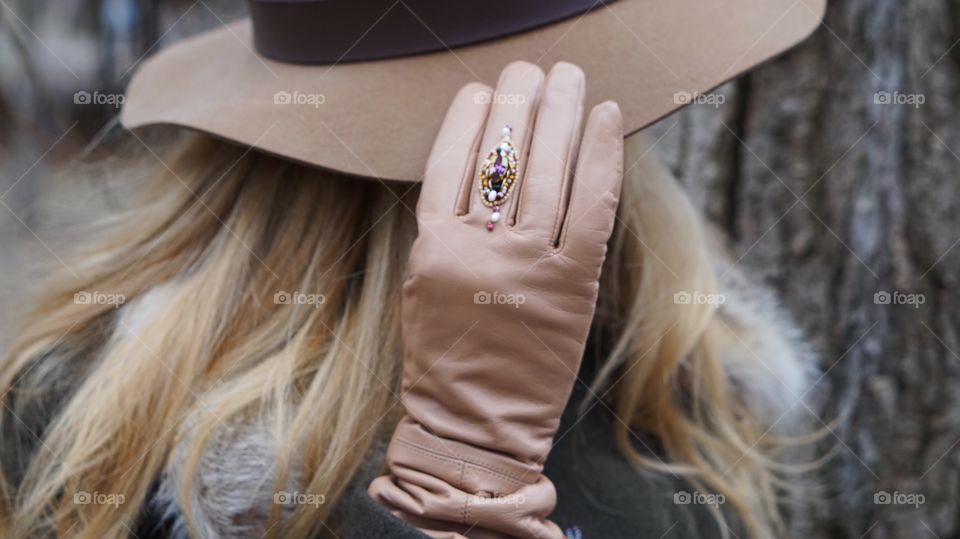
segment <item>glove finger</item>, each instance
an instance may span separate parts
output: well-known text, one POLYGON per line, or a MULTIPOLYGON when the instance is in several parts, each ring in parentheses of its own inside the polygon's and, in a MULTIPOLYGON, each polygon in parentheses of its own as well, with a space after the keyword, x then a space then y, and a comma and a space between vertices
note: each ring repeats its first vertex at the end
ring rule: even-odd
POLYGON ((561 233, 561 247, 570 257, 590 263, 605 255, 606 245, 614 225, 623 176, 623 137, 622 116, 617 103, 608 101, 596 106, 591 112, 585 130, 573 184, 571 197, 565 225, 561 233))
POLYGON ((545 245, 554 245, 558 239, 569 195, 570 182, 577 154, 584 106, 585 78, 583 71, 573 64, 560 62, 552 68, 546 80, 538 112, 520 198, 512 209, 516 216, 516 229, 543 238, 545 245))
MULTIPOLYGON (((534 117, 543 83, 544 77, 543 71, 537 66, 528 62, 516 61, 504 67, 497 85, 484 134, 477 157, 477 163, 473 177, 473 188, 470 196, 468 217, 464 220, 474 226, 484 226, 492 216, 492 209, 484 204, 478 186, 480 168, 489 155, 500 143, 504 135, 504 129, 509 125, 511 138, 519 163, 517 181, 513 186, 512 193, 501 207, 500 215, 505 216, 509 205, 515 203, 517 191, 522 189, 526 157, 533 128, 534 117)), ((502 232, 506 228, 502 222, 495 228, 502 232)))
POLYGON ((455 215, 458 207, 465 207, 472 183, 475 161, 490 105, 492 90, 487 86, 480 83, 469 83, 461 89, 452 102, 433 146, 424 175, 418 207, 418 216, 435 215, 455 215))

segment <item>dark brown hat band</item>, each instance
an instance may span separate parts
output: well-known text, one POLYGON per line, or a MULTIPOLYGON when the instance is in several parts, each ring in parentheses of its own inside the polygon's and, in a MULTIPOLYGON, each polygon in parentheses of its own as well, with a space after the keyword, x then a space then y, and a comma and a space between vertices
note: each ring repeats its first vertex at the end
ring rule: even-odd
POLYGON ((249 0, 256 52, 267 58, 288 62, 321 64, 380 59, 435 51, 507 36, 542 26, 583 13, 614 0, 249 0))

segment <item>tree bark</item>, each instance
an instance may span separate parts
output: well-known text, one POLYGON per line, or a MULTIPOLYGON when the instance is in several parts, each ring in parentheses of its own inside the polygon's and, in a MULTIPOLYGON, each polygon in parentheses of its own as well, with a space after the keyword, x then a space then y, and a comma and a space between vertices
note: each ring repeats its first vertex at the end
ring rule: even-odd
POLYGON ((960 268, 960 185, 957 181, 960 146, 957 99, 960 82, 960 3, 951 0, 851 0, 831 3, 823 25, 800 47, 718 90, 727 100, 722 106, 698 105, 664 120, 653 129, 658 150, 711 221, 729 234, 736 259, 778 290, 820 354, 823 376, 799 405, 826 434, 818 452, 836 455, 817 471, 819 489, 790 517, 791 536, 814 538, 960 537, 958 494, 960 467, 960 348, 957 327, 960 268))

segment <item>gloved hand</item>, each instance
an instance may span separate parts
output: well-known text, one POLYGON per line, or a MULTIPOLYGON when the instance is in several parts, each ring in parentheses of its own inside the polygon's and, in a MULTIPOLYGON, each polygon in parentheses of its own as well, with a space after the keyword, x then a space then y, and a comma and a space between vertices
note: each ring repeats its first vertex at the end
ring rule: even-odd
POLYGON ((557 502, 554 487, 541 472, 577 374, 594 311, 601 268, 615 218, 623 167, 621 114, 616 104, 608 101, 592 109, 581 140, 585 85, 583 72, 572 64, 558 63, 546 78, 537 66, 517 61, 504 68, 495 93, 481 83, 466 85, 453 101, 430 156, 417 209, 419 233, 411 251, 402 307, 404 348, 403 403, 407 412, 394 434, 387 455, 389 475, 378 478, 369 487, 370 496, 432 537, 564 537, 560 529, 546 518, 557 502))

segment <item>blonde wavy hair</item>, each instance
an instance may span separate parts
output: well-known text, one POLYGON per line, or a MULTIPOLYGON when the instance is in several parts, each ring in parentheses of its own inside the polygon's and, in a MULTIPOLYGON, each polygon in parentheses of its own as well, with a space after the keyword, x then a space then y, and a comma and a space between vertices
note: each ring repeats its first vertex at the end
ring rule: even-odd
MULTIPOLYGON (((399 416, 398 393, 402 359, 399 308, 406 257, 415 234, 416 186, 344 178, 191 134, 161 154, 164 164, 145 164, 151 178, 139 182, 139 197, 95 226, 97 241, 84 240, 69 264, 72 271, 51 276, 0 366, 3 437, 37 437, 31 461, 9 464, 0 482, 0 536, 26 538, 57 537, 126 537, 177 443, 188 447, 179 489, 180 506, 194 535, 198 534, 190 504, 197 469, 210 438, 231 419, 254 413, 269 423, 277 446, 273 466, 277 490, 287 486, 294 468, 303 470, 301 491, 324 493, 326 504, 297 506, 291 514, 270 508, 267 537, 306 538, 331 525, 332 511, 378 439, 388 436, 399 416), (153 291, 162 291, 164 306, 146 324, 130 319, 128 309, 153 291), (312 305, 276 305, 275 295, 283 291, 321 291, 325 300, 312 305), (71 503, 79 492, 115 493, 124 499, 119 506, 71 503), (125 298, 126 306, 75 300, 75 295, 95 291, 125 298), (44 423, 26 424, 21 418, 42 417, 44 423)), ((649 155, 629 168, 602 283, 594 336, 606 354, 594 391, 609 399, 620 419, 615 434, 621 452, 641 468, 669 471, 726 497, 726 504, 755 538, 782 536, 775 448, 738 397, 719 357, 723 331, 712 305, 676 305, 672 294, 685 289, 711 294, 717 287, 700 219, 674 181, 649 155), (636 452, 628 426, 657 440, 661 459, 636 452)), ((628 166, 640 150, 628 147, 628 166)), ((724 514, 715 512, 725 535, 724 514)))

